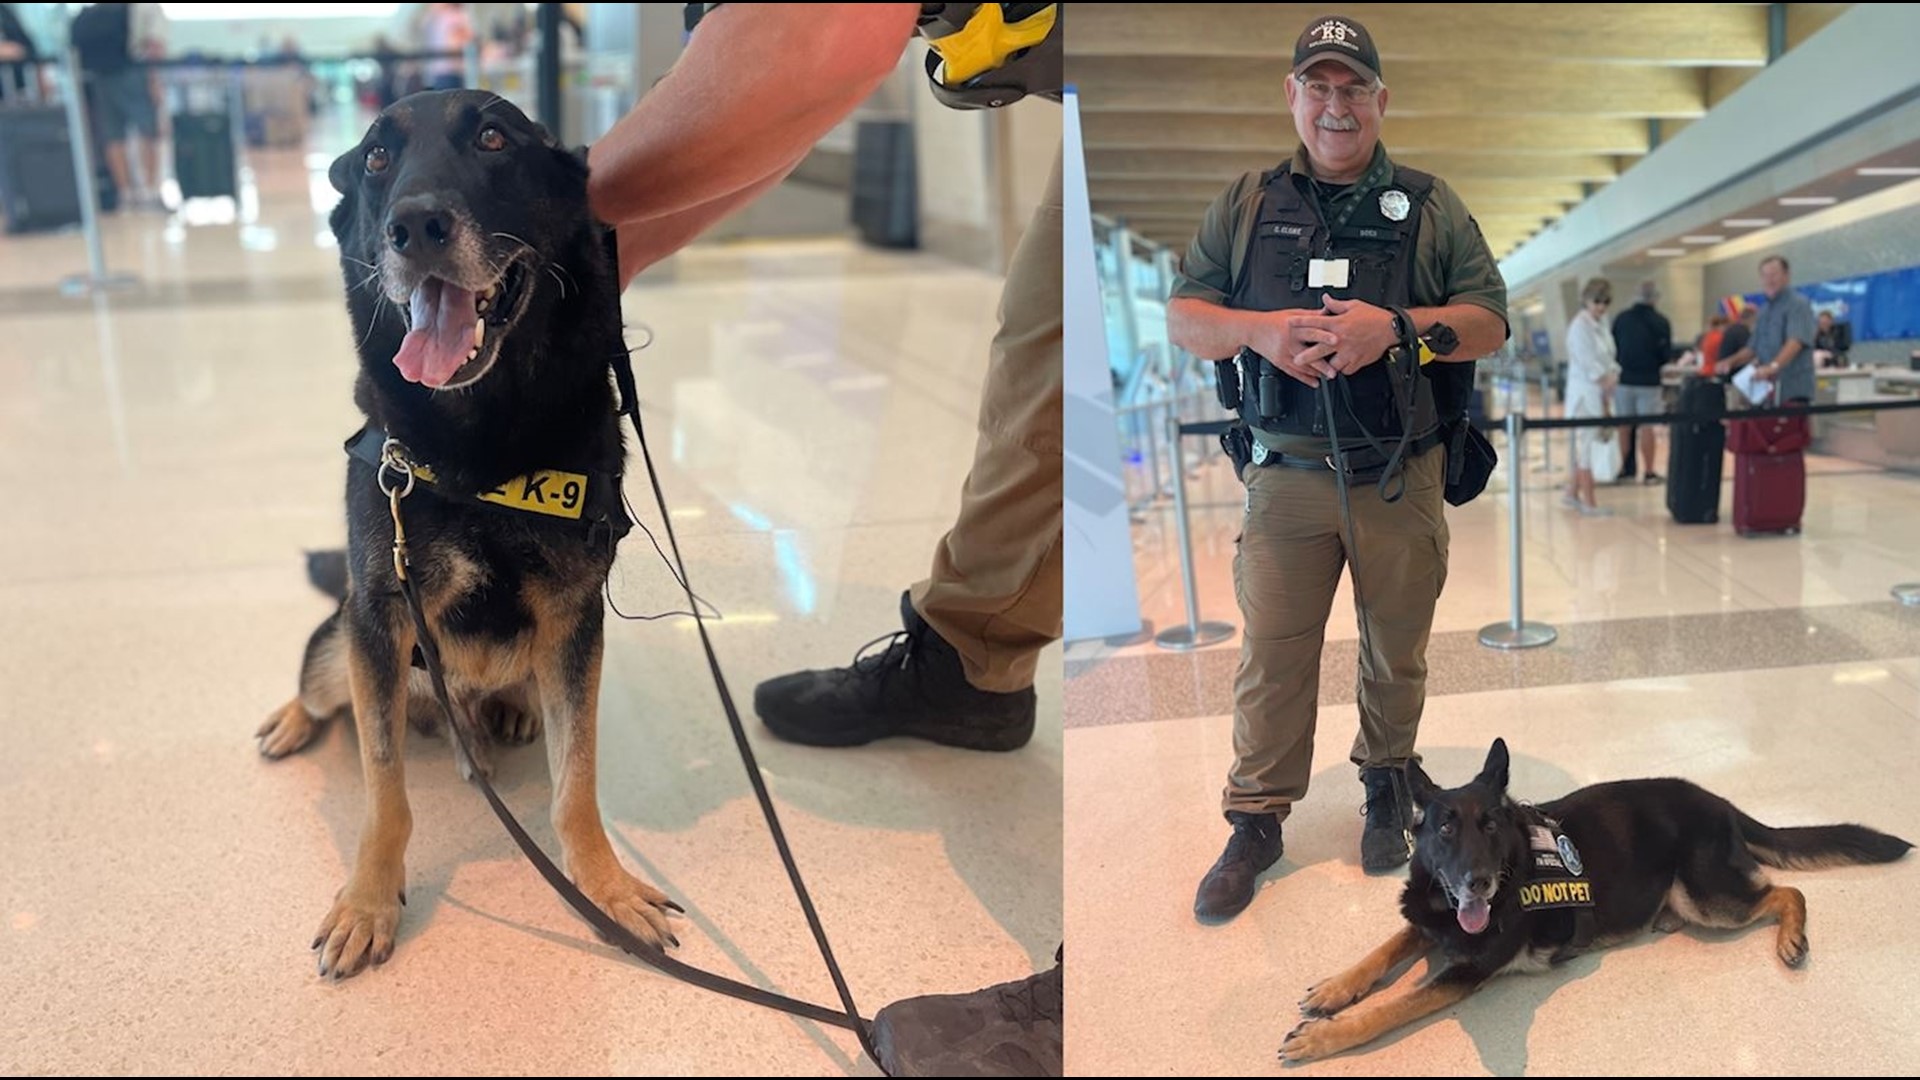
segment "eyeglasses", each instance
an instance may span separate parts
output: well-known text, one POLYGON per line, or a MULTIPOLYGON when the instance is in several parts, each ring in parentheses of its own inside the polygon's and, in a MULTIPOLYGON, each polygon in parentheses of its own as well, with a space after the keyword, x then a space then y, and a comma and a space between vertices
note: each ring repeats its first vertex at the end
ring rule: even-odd
POLYGON ((1330 102, 1336 93, 1344 103, 1350 106, 1359 106, 1371 102, 1377 95, 1379 87, 1373 84, 1351 83, 1338 85, 1319 80, 1309 80, 1302 76, 1295 76, 1296 80, 1311 100, 1321 103, 1330 102))

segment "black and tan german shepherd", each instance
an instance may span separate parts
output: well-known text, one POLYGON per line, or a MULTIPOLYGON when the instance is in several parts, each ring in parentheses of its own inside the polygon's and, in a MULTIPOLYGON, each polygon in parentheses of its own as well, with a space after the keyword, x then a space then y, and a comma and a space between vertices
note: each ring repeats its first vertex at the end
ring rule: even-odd
POLYGON ((1650 928, 1666 933, 1688 924, 1732 929, 1770 918, 1778 920, 1776 953, 1787 966, 1800 966, 1808 956, 1805 897, 1796 887, 1771 885, 1761 867, 1796 869, 1892 862, 1912 848, 1907 841, 1854 824, 1772 829, 1693 783, 1672 778, 1595 784, 1536 807, 1508 798, 1509 756, 1504 740, 1495 740, 1481 773, 1463 787, 1441 791, 1415 762, 1407 769, 1412 798, 1423 816, 1401 906, 1406 925, 1352 968, 1311 988, 1300 1005, 1307 1018, 1290 1032, 1279 1052, 1282 1061, 1301 1062, 1343 1052, 1461 1000, 1494 976, 1512 971, 1537 971, 1589 950, 1620 943, 1650 928), (1427 980, 1409 992, 1355 1006, 1396 970, 1429 951, 1436 952, 1427 980))
MULTIPOLYGON (((552 818, 566 873, 609 915, 647 942, 672 943, 665 895, 635 878, 618 862, 601 821, 596 792, 596 723, 603 643, 603 586, 615 554, 609 516, 618 505, 624 448, 609 375, 611 358, 625 350, 614 267, 587 203, 585 162, 505 99, 481 91, 414 94, 387 109, 328 174, 341 199, 332 215, 360 367, 354 394, 375 447, 391 436, 433 474, 402 500, 413 581, 445 669, 457 717, 475 755, 456 755, 463 775, 488 769, 487 745, 530 741, 543 731, 552 781, 552 818)), ((403 739, 410 717, 435 716, 424 672, 409 667, 417 642, 391 555, 396 527, 373 464, 357 456, 347 462, 348 577, 340 609, 312 633, 296 694, 257 731, 261 753, 275 759, 305 747, 327 718, 352 710, 368 794, 368 815, 351 873, 313 939, 321 974, 343 977, 389 958, 399 920, 411 819, 403 777, 403 739)))

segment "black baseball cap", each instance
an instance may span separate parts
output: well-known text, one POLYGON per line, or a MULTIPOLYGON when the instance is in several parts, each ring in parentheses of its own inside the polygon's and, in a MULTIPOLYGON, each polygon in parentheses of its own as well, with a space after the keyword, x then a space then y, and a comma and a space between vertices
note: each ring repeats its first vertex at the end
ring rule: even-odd
POLYGON ((1329 16, 1313 20, 1297 40, 1293 61, 1293 73, 1297 76, 1316 63, 1329 60, 1340 62, 1365 78, 1376 80, 1380 78, 1380 59, 1370 34, 1358 21, 1342 16, 1329 16))

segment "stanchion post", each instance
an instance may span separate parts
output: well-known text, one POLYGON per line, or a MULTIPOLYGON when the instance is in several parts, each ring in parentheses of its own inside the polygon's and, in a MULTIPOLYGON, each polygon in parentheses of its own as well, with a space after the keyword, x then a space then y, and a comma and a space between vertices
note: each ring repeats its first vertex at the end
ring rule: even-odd
POLYGON ((1188 651, 1230 639, 1235 631, 1232 625, 1219 622, 1202 622, 1199 617, 1186 491, 1185 472, 1181 446, 1180 420, 1177 409, 1170 411, 1167 421, 1167 441, 1171 459, 1175 524, 1187 619, 1186 624, 1161 631, 1154 639, 1158 646, 1175 651, 1188 651))
POLYGON ((1523 610, 1523 554, 1524 416, 1517 410, 1506 416, 1507 443, 1511 463, 1508 471, 1510 495, 1509 516, 1511 615, 1510 621, 1484 626, 1479 633, 1479 642, 1485 646, 1506 650, 1532 648, 1549 644, 1557 638, 1557 631, 1551 625, 1525 622, 1523 610))
POLYGON ((1161 469, 1161 427, 1156 423, 1154 415, 1156 405, 1149 404, 1139 413, 1137 422, 1144 425, 1147 444, 1147 455, 1150 471, 1151 485, 1147 504, 1158 502, 1163 492, 1163 481, 1161 469))
POLYGON ((59 287, 62 293, 71 296, 82 296, 105 290, 130 287, 138 281, 130 275, 113 275, 108 272, 99 224, 98 197, 92 155, 91 135, 84 106, 84 83, 77 51, 69 47, 65 54, 63 68, 64 100, 72 159, 80 205, 82 228, 88 255, 89 269, 86 275, 75 275, 62 280, 59 287))

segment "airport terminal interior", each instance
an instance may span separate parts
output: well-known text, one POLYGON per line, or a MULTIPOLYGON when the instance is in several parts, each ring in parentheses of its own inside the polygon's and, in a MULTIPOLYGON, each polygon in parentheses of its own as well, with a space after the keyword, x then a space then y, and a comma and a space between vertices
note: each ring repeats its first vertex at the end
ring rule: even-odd
MULTIPOLYGON (((91 276, 87 243, 77 227, 0 237, 0 475, 28 496, 0 514, 0 670, 10 747, 0 760, 2 1072, 828 1074, 872 1069, 849 1034, 669 981, 605 944, 541 882, 455 766, 445 737, 413 735, 405 750, 414 826, 399 947, 384 966, 340 983, 317 976, 309 941, 351 864, 364 806, 353 726, 336 720, 301 754, 268 762, 253 731, 294 692, 307 637, 333 606, 307 583, 305 553, 345 543, 343 442, 362 421, 351 397, 356 367, 326 168, 366 130, 386 74, 370 59, 298 69, 162 70, 169 101, 222 109, 238 147, 234 196, 182 199, 169 142, 161 158, 161 206, 125 206, 98 216, 105 270, 130 284, 70 297, 61 282, 91 276)), ((898 738, 855 750, 815 750, 770 738, 748 708, 756 682, 790 671, 846 665, 865 642, 899 628, 901 590, 925 576, 968 472, 1009 228, 1024 224, 1059 140, 1059 107, 1038 101, 995 116, 950 114, 927 101, 916 53, 881 97, 831 134, 797 175, 751 212, 636 281, 623 303, 647 433, 695 589, 722 615, 708 626, 814 899, 864 1013, 915 994, 968 991, 1051 968, 1061 938, 1059 652, 1049 649, 1039 677, 1040 733, 1022 753, 986 756, 898 738), (863 139, 892 133, 878 164, 880 220, 856 221, 852 182, 863 139), (927 177, 917 222, 896 181, 902 154, 927 177), (941 200, 939 183, 965 186, 968 201, 941 200)), ((690 620, 608 621, 599 746, 601 807, 620 857, 685 907, 677 958, 829 1007, 837 1002, 747 784, 690 620)), ((682 47, 681 5, 583 5, 588 51, 565 55, 568 143, 589 143, 682 47)), ((230 25, 170 11, 172 53, 237 56, 291 37, 316 55, 362 55, 380 35, 408 50, 408 14, 306 19, 252 10, 230 25)), ((687 606, 644 534, 623 542, 609 591, 619 611, 643 616, 687 606)), ((535 746, 499 753, 495 782, 550 852, 546 756, 535 746)), ((488 51, 478 81, 534 112, 532 59, 488 51)), ((627 495, 640 520, 661 528, 631 431, 627 495)))
MULTIPOLYGON (((1872 293, 1878 282, 1911 280, 1920 238, 1920 122, 1912 70, 1868 43, 1916 30, 1912 15, 1853 5, 1469 6, 1457 22, 1421 7, 1359 5, 1393 95, 1381 138, 1396 160, 1442 175, 1473 210, 1511 290, 1510 346, 1477 366, 1484 422, 1502 461, 1485 494, 1447 512, 1451 556, 1428 651, 1428 698, 1418 741, 1425 768, 1444 787, 1471 779, 1497 736, 1512 748, 1512 796, 1541 801, 1601 780, 1682 775, 1771 824, 1859 821, 1895 832, 1914 829, 1913 758, 1920 715, 1920 615, 1890 591, 1920 579, 1920 411, 1816 416, 1799 534, 1740 537, 1732 522, 1734 456, 1727 454, 1717 524, 1679 524, 1668 512, 1665 483, 1600 485, 1598 516, 1565 507, 1570 430, 1537 431, 1508 446, 1504 415, 1560 416, 1568 329, 1589 278, 1609 279, 1617 316, 1653 281, 1676 345, 1666 395, 1698 371, 1698 337, 1724 303, 1763 301, 1757 263, 1776 252, 1790 259, 1794 284, 1856 328, 1848 366, 1820 369, 1815 403, 1910 402, 1920 381, 1920 321, 1912 292, 1872 293), (1480 630, 1513 617, 1512 489, 1520 486, 1523 618, 1558 630, 1553 644, 1521 651, 1485 647, 1480 630), (1903 328, 1870 343, 1858 332, 1875 297, 1903 328)), ((1232 569, 1246 494, 1212 434, 1182 439, 1183 524, 1166 423, 1220 420, 1210 368, 1168 345, 1165 296, 1207 203, 1245 170, 1269 167, 1294 141, 1284 109, 1259 105, 1264 68, 1321 9, 1300 5, 1211 6, 1213 17, 1189 21, 1084 5, 1069 42, 1069 79, 1079 87, 1103 311, 1128 529, 1085 558, 1132 560, 1139 624, 1080 625, 1070 573, 1066 667, 1068 881, 1126 880, 1125 888, 1068 888, 1067 927, 1081 966, 1067 970, 1075 1033, 1069 1071, 1101 1076, 1164 1060, 1201 1075, 1271 1071, 1306 988, 1348 967, 1392 933, 1405 874, 1364 874, 1358 861, 1363 791, 1352 765, 1358 638, 1350 583, 1343 581, 1326 628, 1310 791, 1283 825, 1285 852, 1245 912, 1223 926, 1196 923, 1193 891, 1228 836, 1218 797, 1232 758, 1233 683, 1242 645, 1232 569), (1221 623, 1226 639, 1185 651, 1154 643, 1189 626, 1183 542, 1199 623, 1221 623), (1149 92, 1142 72, 1182 81, 1149 92)), ((1906 994, 1916 947, 1901 928, 1916 866, 1776 874, 1807 892, 1812 959, 1803 971, 1782 968, 1765 930, 1654 935, 1548 975, 1508 979, 1360 1051, 1302 1068, 1351 1075, 1889 1073, 1920 1051, 1906 994)))

